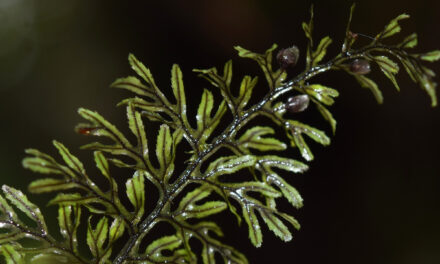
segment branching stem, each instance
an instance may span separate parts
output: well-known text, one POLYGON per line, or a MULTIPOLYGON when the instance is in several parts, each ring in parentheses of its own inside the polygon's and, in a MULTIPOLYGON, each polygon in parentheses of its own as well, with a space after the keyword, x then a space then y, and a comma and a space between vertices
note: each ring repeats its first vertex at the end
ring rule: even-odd
POLYGON ((389 47, 380 45, 372 45, 356 51, 342 53, 325 63, 311 68, 298 75, 289 81, 278 87, 272 90, 263 98, 257 103, 240 115, 236 113, 230 125, 218 136, 201 152, 197 156, 188 166, 174 183, 166 190, 162 199, 158 201, 155 208, 139 226, 138 232, 132 234, 124 247, 119 253, 115 259, 114 264, 120 264, 129 258, 131 251, 142 233, 150 229, 150 225, 156 221, 161 214, 166 204, 171 202, 183 188, 190 180, 190 176, 204 161, 209 156, 238 132, 247 122, 251 120, 255 113, 261 110, 267 103, 276 99, 280 96, 292 90, 293 87, 314 77, 319 74, 335 69, 344 62, 355 58, 364 57, 367 52, 378 50, 385 51, 394 55, 393 49, 389 47))

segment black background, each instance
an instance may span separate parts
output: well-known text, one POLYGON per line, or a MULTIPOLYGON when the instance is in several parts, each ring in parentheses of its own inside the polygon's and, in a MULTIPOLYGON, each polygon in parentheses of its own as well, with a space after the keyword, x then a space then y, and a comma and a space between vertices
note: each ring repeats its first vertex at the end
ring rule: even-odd
MULTIPOLYGON (((25 190, 28 183, 38 176, 20 167, 24 148, 33 147, 52 154, 56 153, 50 142, 53 138, 62 141, 92 169, 91 153, 78 150, 78 146, 90 140, 75 134, 72 127, 81 120, 76 113, 78 106, 97 110, 120 128, 126 126, 124 110, 114 105, 128 94, 107 87, 115 78, 132 74, 127 63, 127 53, 132 52, 152 70, 158 84, 168 90, 170 66, 177 62, 183 69, 190 112, 194 113, 202 91, 209 84, 196 78, 191 68, 220 67, 232 57, 237 75, 258 72, 256 66, 247 61, 239 60, 233 48, 235 44, 261 53, 275 43, 284 48, 295 43, 304 54, 306 41, 300 25, 309 19, 310 1, 217 0, 207 1, 146 1, 0 0, 0 117, 1 123, 0 172, 1 182, 25 190)), ((225 240, 246 254, 251 263, 403 263, 440 263, 440 194, 439 135, 440 129, 439 108, 431 108, 428 96, 415 85, 403 71, 398 76, 401 92, 397 93, 391 83, 377 71, 371 75, 383 90, 386 102, 379 106, 368 91, 361 88, 351 77, 341 74, 325 74, 319 81, 340 91, 341 95, 332 110, 338 122, 337 131, 329 148, 311 144, 315 157, 307 174, 287 176, 305 198, 305 206, 300 210, 287 209, 302 223, 301 231, 295 231, 293 241, 285 244, 265 229, 262 249, 254 249, 248 240, 246 227, 236 228, 232 217, 221 224, 225 227, 225 240)), ((403 22, 403 37, 415 31, 419 34, 418 52, 440 48, 438 1, 373 1, 357 2, 352 27, 353 31, 374 35, 391 19, 404 12, 411 14, 411 19, 403 22)), ((340 49, 351 1, 315 1, 315 40, 329 34, 335 42, 329 52, 334 54, 340 49)), ((49 216, 49 226, 56 226, 56 208, 43 206, 52 195, 29 195, 49 216)), ((317 119, 314 125, 331 133, 326 123, 317 119)), ((289 150, 292 156, 300 159, 296 150, 289 150)), ((439 63, 431 67, 439 73, 439 63)), ((154 125, 148 132, 155 137, 154 125)))

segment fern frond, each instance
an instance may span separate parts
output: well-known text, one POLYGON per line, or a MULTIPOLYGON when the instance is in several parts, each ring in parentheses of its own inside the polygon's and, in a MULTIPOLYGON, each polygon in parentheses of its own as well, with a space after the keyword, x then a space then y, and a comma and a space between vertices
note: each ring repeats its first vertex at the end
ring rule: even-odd
POLYGON ((293 238, 292 229, 300 229, 300 224, 292 215, 277 208, 277 202, 285 199, 295 210, 303 207, 303 198, 287 177, 291 174, 304 173, 308 168, 306 162, 314 159, 309 140, 327 147, 331 140, 324 131, 299 120, 297 112, 309 111, 309 102, 313 103, 335 134, 336 121, 330 109, 341 91, 313 81, 314 77, 325 72, 340 70, 354 77, 362 87, 369 89, 380 104, 384 96, 375 81, 365 75, 371 71, 370 63, 375 63, 399 91, 396 76, 402 66, 413 80, 430 96, 432 107, 437 104, 433 71, 423 65, 423 61, 433 62, 440 59, 440 50, 419 54, 410 53, 409 49, 417 45, 417 34, 412 34, 396 45, 385 44, 388 38, 400 32, 399 22, 409 17, 405 13, 395 18, 365 46, 354 48, 358 34, 351 32, 351 22, 354 9, 352 5, 341 53, 323 62, 333 41, 329 36, 323 37, 315 48, 313 33, 313 6, 310 21, 302 24, 308 43, 305 55, 306 69, 289 80, 286 68, 295 66, 299 56, 299 49, 295 46, 275 56, 276 43, 263 53, 256 53, 239 46, 235 47, 239 57, 253 60, 260 66, 266 83, 258 83, 259 78, 245 75, 237 86, 233 85, 232 61, 225 62, 222 74, 215 68, 193 70, 219 91, 222 97, 219 104, 215 103, 213 93, 208 89, 203 90, 195 118, 188 115, 187 94, 181 68, 176 64, 171 67, 171 79, 168 91, 156 84, 151 71, 131 53, 128 58, 129 64, 137 75, 118 79, 110 86, 131 91, 135 97, 123 99, 118 105, 125 105, 129 131, 132 135, 133 142, 108 120, 95 111, 81 108, 77 112, 88 122, 77 125, 76 131, 82 135, 102 137, 107 141, 89 143, 81 148, 93 151, 94 160, 99 172, 108 184, 107 188, 100 187, 89 176, 83 164, 68 148, 58 141, 52 142, 61 157, 62 162, 38 150, 28 149, 22 166, 46 176, 29 184, 29 191, 33 193, 58 192, 48 205, 58 205, 58 223, 62 239, 58 241, 49 234, 45 220, 39 208, 28 200, 23 193, 8 186, 2 188, 4 196, 0 195, 0 224, 6 232, 0 233, 0 253, 11 263, 37 262, 108 263, 213 263, 220 258, 226 263, 248 263, 245 256, 233 247, 222 242, 223 230, 213 221, 218 213, 230 213, 236 217, 238 224, 246 223, 251 244, 259 248, 263 242, 263 229, 267 228, 283 241, 289 241, 293 238), (85 241, 90 251, 90 258, 83 257, 78 250, 78 229, 83 215, 88 219, 85 241), (155 238, 148 237, 159 223, 170 226, 174 232, 155 238), (156 140, 146 138, 150 122, 159 122, 156 140), (112 173, 112 166, 121 167, 131 172, 116 179, 112 173), (27 237, 39 243, 35 249, 26 248, 21 239, 27 237), (258 86, 266 86, 267 93, 262 98, 254 98, 258 86), (273 123, 252 125, 261 115, 273 123), (113 246, 123 238, 125 245, 117 253, 113 246), (146 203, 153 198, 157 200, 155 208, 147 208, 146 203), (28 227, 18 215, 28 218, 35 226, 28 227), (223 124, 223 117, 229 112, 232 122, 223 124), (284 138, 275 133, 277 127, 287 134, 284 138), (182 155, 178 155, 177 150, 189 146, 182 155), (200 248, 195 248, 193 240, 199 241, 200 248), (148 191, 151 186, 157 187, 157 192, 148 191), (273 63, 274 57, 279 61, 279 68, 273 63), (151 197, 151 193, 157 193, 159 197, 151 197), (221 150, 226 150, 230 154, 222 154, 221 150), (251 105, 253 98, 258 102, 251 105), (195 119, 195 126, 189 121, 195 119))

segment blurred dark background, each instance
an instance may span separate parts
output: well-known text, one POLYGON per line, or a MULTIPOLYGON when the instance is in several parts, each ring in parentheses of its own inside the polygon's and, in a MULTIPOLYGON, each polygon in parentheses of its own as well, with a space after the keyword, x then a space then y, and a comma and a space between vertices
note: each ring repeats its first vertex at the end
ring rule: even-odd
MULTIPOLYGON (((170 66, 175 62, 181 65, 193 113, 206 82, 196 79, 191 68, 221 67, 231 57, 238 74, 259 72, 255 65, 237 58, 234 45, 262 52, 275 42, 284 47, 296 44, 304 54, 306 42, 300 23, 309 19, 310 1, 219 0, 205 1, 170 1, 0 0, 0 117, 1 123, 0 172, 1 182, 25 190, 28 183, 39 176, 21 168, 25 148, 32 147, 56 155, 50 140, 59 139, 83 159, 89 168, 93 166, 90 154, 77 148, 90 140, 73 133, 73 126, 81 120, 75 111, 79 106, 96 110, 120 127, 126 126, 124 110, 114 105, 128 94, 107 87, 116 78, 132 74, 127 62, 127 53, 132 52, 152 70, 158 84, 168 90, 170 66)), ((389 264, 440 263, 440 137, 440 108, 431 108, 428 96, 411 81, 402 69, 399 79, 401 92, 397 93, 391 83, 377 71, 371 75, 383 90, 386 103, 378 105, 369 91, 361 88, 351 77, 341 74, 327 74, 318 80, 341 91, 340 98, 332 109, 339 125, 330 147, 311 146, 316 158, 311 164, 311 170, 303 175, 287 176, 305 198, 305 207, 292 212, 302 224, 302 230, 294 232, 293 242, 283 243, 265 229, 263 248, 254 250, 248 241, 246 227, 231 227, 224 238, 247 255, 251 263, 385 263, 389 264)), ((419 34, 419 52, 440 48, 439 16, 440 2, 432 0, 372 1, 358 2, 352 25, 353 31, 374 35, 391 19, 404 12, 411 14, 411 19, 403 22, 403 37, 415 31, 419 34)), ((329 53, 339 51, 351 1, 333 1, 315 1, 315 40, 329 34, 335 41, 329 53)), ((56 226, 56 208, 43 206, 52 195, 28 195, 51 216, 48 222, 56 226)), ((314 124, 332 134, 327 124, 321 120, 314 124)), ((233 226, 237 223, 231 218, 223 226, 233 226)), ((430 65, 438 74, 440 68, 438 63, 430 65)), ((299 158, 295 150, 291 155, 299 158)))

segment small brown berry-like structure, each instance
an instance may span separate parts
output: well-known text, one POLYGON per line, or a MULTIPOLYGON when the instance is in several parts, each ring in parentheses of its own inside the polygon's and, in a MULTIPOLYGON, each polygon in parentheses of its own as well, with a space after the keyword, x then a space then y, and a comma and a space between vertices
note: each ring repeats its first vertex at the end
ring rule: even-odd
POLYGON ((361 75, 368 74, 371 70, 369 62, 366 60, 360 59, 356 59, 350 63, 350 70, 352 73, 361 75))
POLYGON ((76 130, 76 132, 82 135, 90 135, 93 131, 97 129, 96 127, 78 127, 74 130, 76 130))
POLYGON ((284 70, 290 67, 294 67, 296 64, 298 60, 299 56, 299 50, 297 46, 293 45, 292 47, 284 49, 281 49, 277 54, 276 58, 281 68, 284 70))
POLYGON ((308 107, 309 103, 310 100, 308 95, 304 94, 300 95, 299 95, 288 98, 286 105, 285 103, 285 108, 288 112, 292 113, 296 113, 304 111, 308 107))
POLYGON ((358 38, 358 34, 356 33, 354 33, 350 31, 349 30, 348 34, 350 38, 356 40, 358 38))

